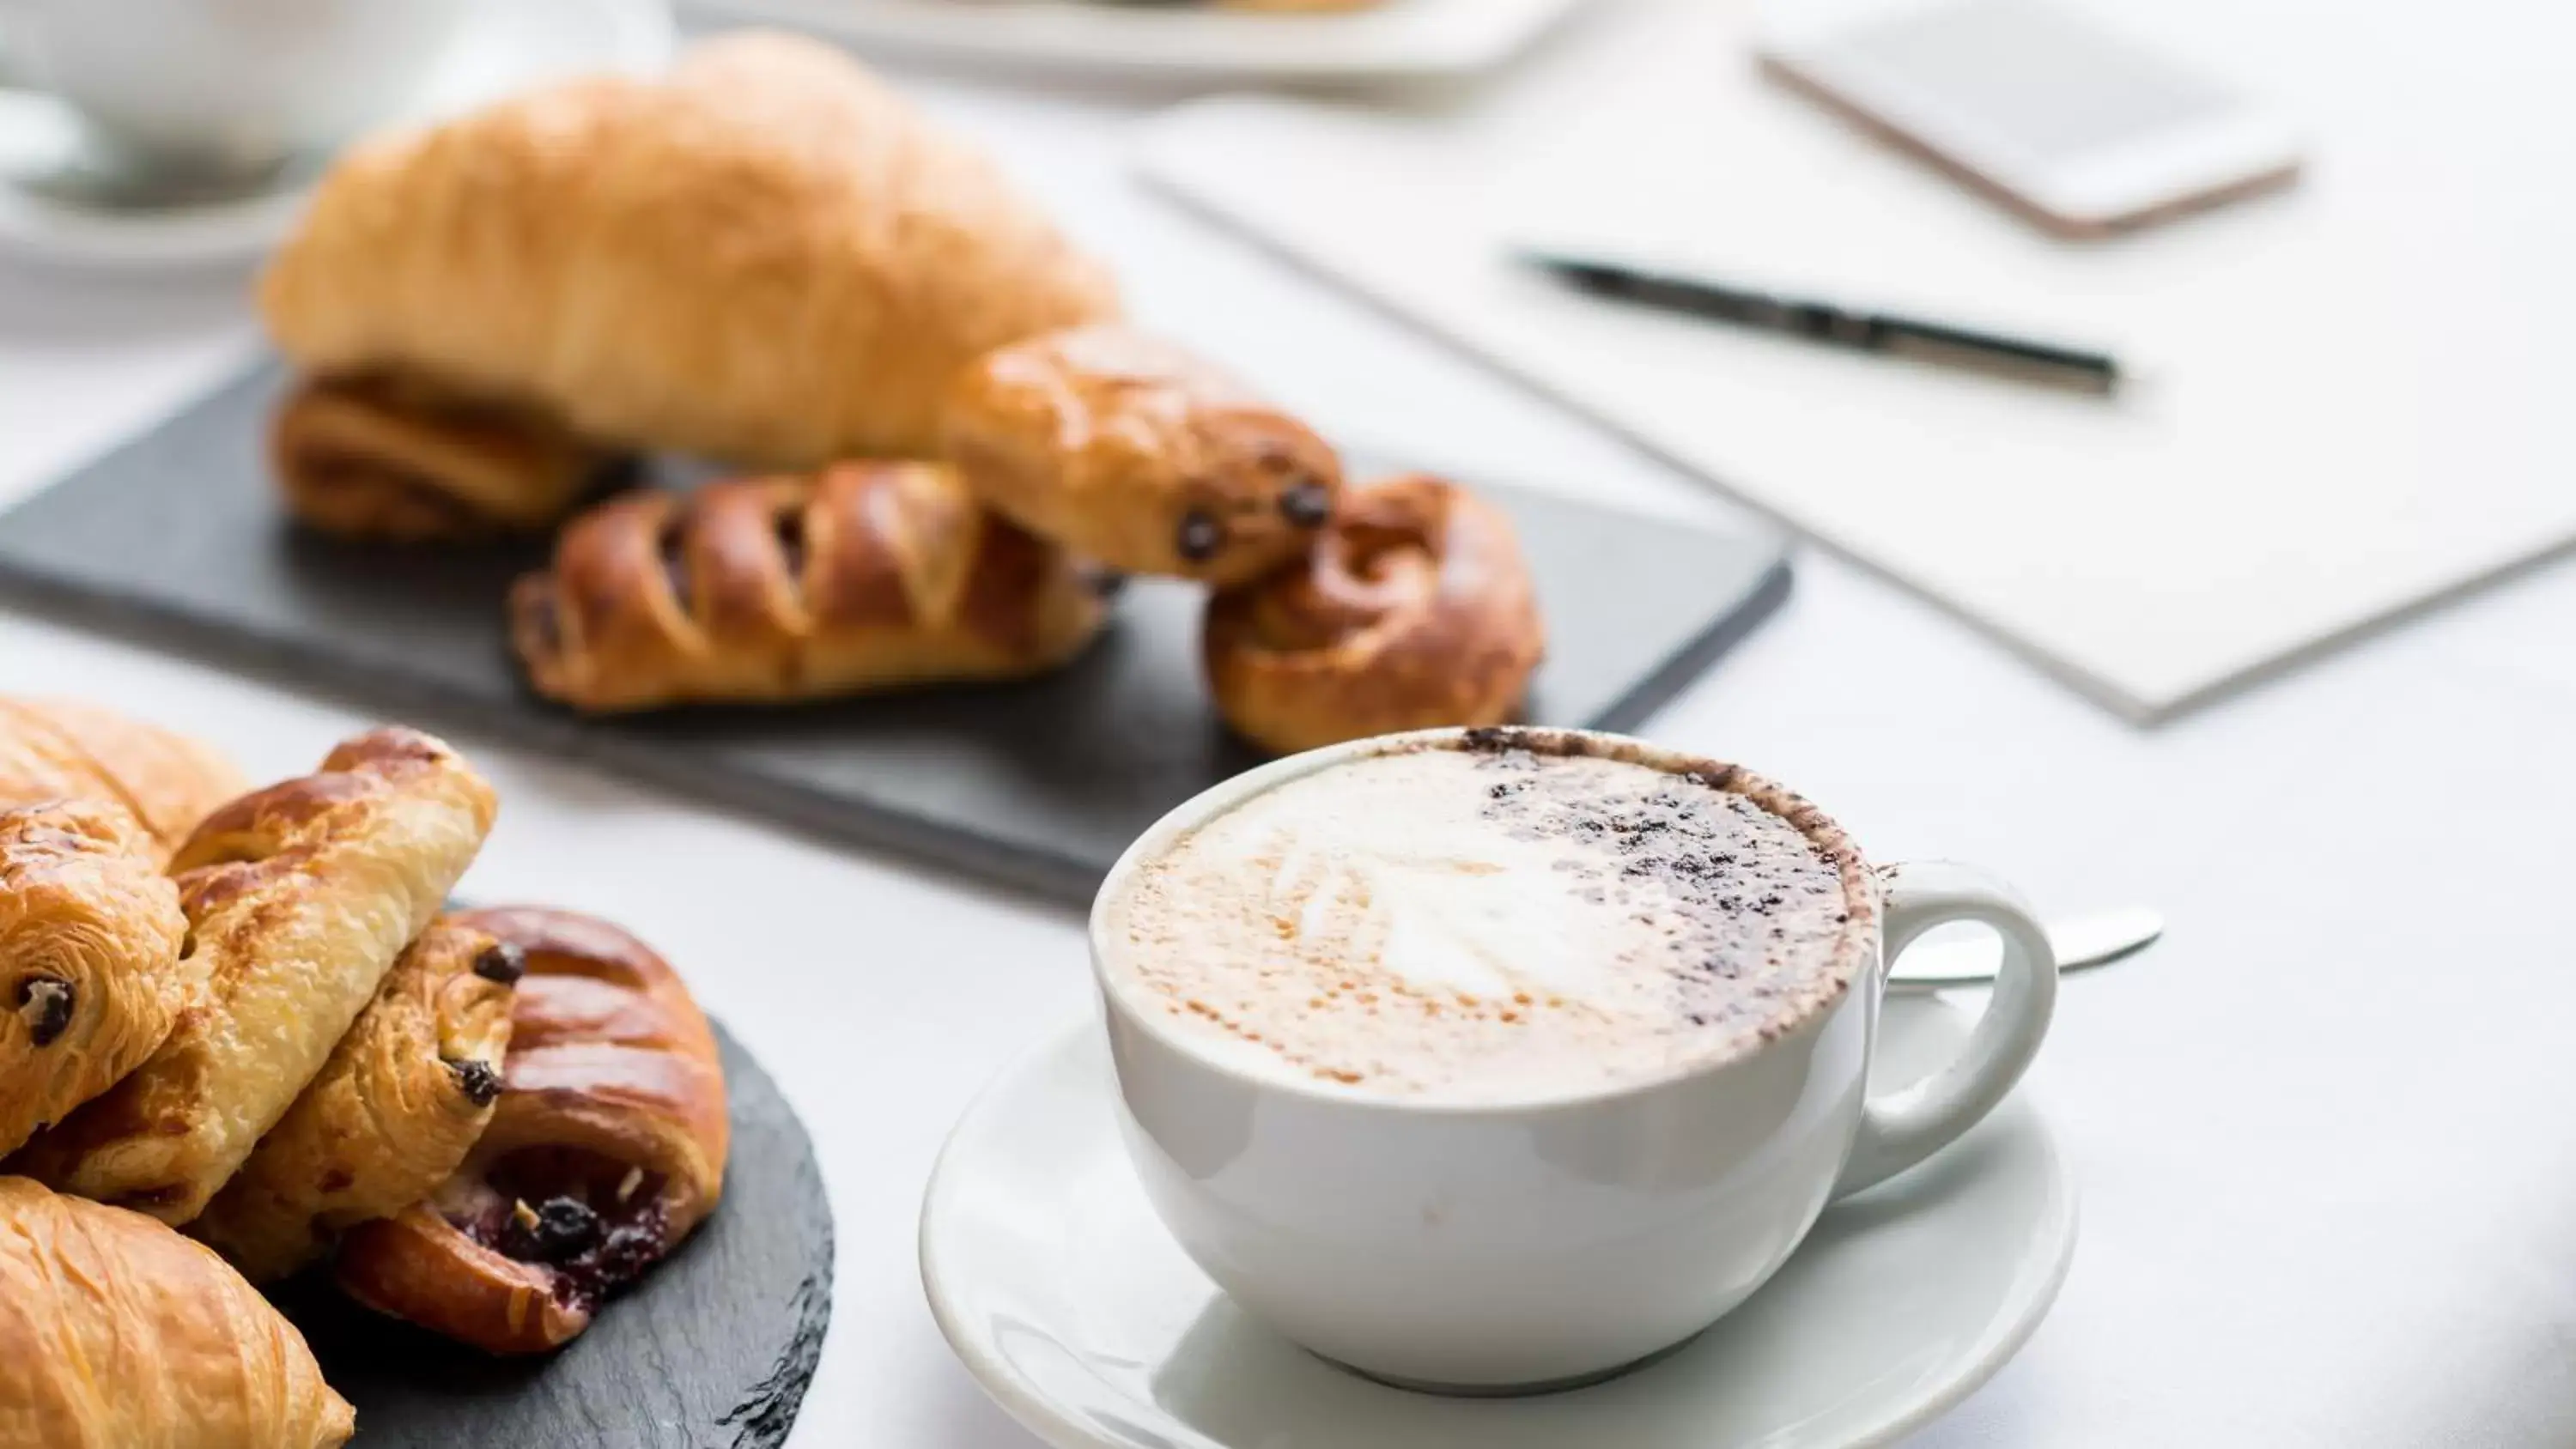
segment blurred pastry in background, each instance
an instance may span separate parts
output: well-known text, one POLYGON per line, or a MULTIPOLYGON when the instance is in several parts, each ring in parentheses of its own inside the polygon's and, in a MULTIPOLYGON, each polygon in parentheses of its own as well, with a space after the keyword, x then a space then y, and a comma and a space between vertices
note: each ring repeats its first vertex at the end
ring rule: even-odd
POLYGON ((124 717, 103 707, 66 700, 0 696, 0 806, 28 805, 60 799, 99 799, 119 804, 145 826, 155 861, 164 860, 210 811, 245 791, 247 782, 233 763, 213 748, 182 735, 124 717))
POLYGON ((513 907, 464 912, 454 920, 520 951, 524 963, 499 1108, 465 1167, 425 1203, 353 1231, 343 1242, 336 1270, 343 1290, 364 1305, 495 1354, 528 1354, 553 1350, 585 1330, 602 1303, 640 1278, 699 1226, 720 1198, 730 1143, 725 1082, 711 1029, 678 974, 652 949, 612 924, 566 911, 513 907))
POLYGON ((0 1177, 0 1443, 15 1449, 177 1449, 333 1449, 349 1440, 354 1428, 351 1406, 327 1385, 304 1337, 213 1252, 150 1218, 55 1193, 22 1177, 0 1177))
POLYGON ((710 485, 693 494, 640 493, 601 505, 564 529, 549 570, 520 579, 510 598, 511 636, 537 692, 588 712, 638 710, 687 701, 784 701, 940 681, 1026 676, 1054 668, 1077 654, 1099 630, 1108 610, 1101 576, 1059 547, 1025 533, 973 501, 948 467, 922 463, 859 461, 810 474, 740 479, 710 485))
POLYGON ((1544 628, 1517 538, 1504 514, 1452 482, 1408 473, 1353 489, 1310 554, 1261 579, 1211 596, 1203 621, 1203 663, 1221 713, 1235 731, 1271 753, 1286 754, 1356 738, 1418 728, 1500 724, 1516 718, 1544 649, 1544 628))
POLYGON ((522 952, 452 917, 442 917, 407 948, 319 1073, 188 1231, 211 1245, 255 1283, 283 1278, 324 1255, 342 1230, 389 1216, 426 1197, 460 1167, 497 1109, 522 952))
POLYGON ((273 471, 291 512, 308 524, 331 534, 411 542, 548 530, 582 499, 633 474, 633 458, 586 442, 545 411, 445 395, 415 375, 381 373, 300 380, 272 420, 270 442, 273 471))
POLYGON ((160 870, 152 838, 119 806, 101 801, 59 801, 0 811, 0 1157, 18 1149, 34 1131, 109 1089, 160 1047, 191 998, 191 968, 180 960, 186 925, 175 886, 160 870))
POLYGON ((1223 584, 1245 581, 1305 551, 1330 515, 1343 480, 1338 456, 1311 428, 1265 401, 1221 368, 1169 343, 1105 324, 1052 333, 996 349, 960 375, 944 414, 947 453, 978 497, 1021 525, 1115 569, 1223 584))
POLYGON ((316 1076, 406 944, 429 924, 481 845, 496 810, 490 787, 446 744, 411 730, 380 729, 345 742, 328 754, 319 772, 241 797, 211 814, 170 861, 189 933, 182 955, 204 972, 204 989, 143 1066, 29 1142, 8 1166, 49 1185, 180 1224, 193 1220, 316 1076))
MULTIPOLYGON (((337 403, 377 420, 373 430, 341 418, 321 428, 344 495, 352 477, 420 481, 472 512, 502 497, 510 524, 568 507, 598 449, 676 450, 759 467, 808 468, 851 456, 927 456, 946 383, 974 357, 1022 337, 1115 314, 1115 287, 981 152, 943 131, 838 49, 781 35, 741 34, 699 45, 662 81, 595 77, 549 87, 423 131, 395 134, 355 148, 334 167, 261 282, 261 310, 275 343, 337 403)), ((322 525, 399 530, 436 505, 313 507, 315 481, 305 477, 292 493, 322 525)), ((287 440, 309 448, 310 419, 287 440)))

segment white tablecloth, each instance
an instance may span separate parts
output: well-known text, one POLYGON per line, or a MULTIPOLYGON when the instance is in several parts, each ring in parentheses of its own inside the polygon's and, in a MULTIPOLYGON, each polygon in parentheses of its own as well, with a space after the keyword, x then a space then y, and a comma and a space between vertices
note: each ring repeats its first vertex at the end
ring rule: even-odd
MULTIPOLYGON (((1884 860, 1937 853, 1993 865, 2053 912, 2145 901, 2170 914, 2171 938, 2145 959, 2069 982, 2032 1091, 2058 1127, 2084 1190, 2084 1236, 2062 1301, 2014 1365, 1919 1441, 1929 1445, 2568 1445, 2576 1436, 2576 970, 2562 922, 2576 858, 2576 565, 2548 567, 2155 734, 2122 726, 1906 596, 1831 560, 1809 557, 1785 612, 1649 727, 1659 739, 1751 763, 1810 792, 1884 860)), ((917 1196, 948 1123, 993 1068, 1087 1002, 1078 915, 881 857, 838 852, 543 758, 461 736, 503 790, 502 822, 465 888, 482 899, 541 899, 612 914, 667 950, 782 1083, 819 1141, 840 1224, 836 1318, 795 1444, 1025 1449, 1030 1443, 953 1364, 924 1307, 913 1260, 917 1196)), ((940 84, 931 99, 982 134, 1092 242, 1120 261, 1143 318, 1236 361, 1342 437, 1422 460, 1663 507, 1715 511, 1709 497, 1132 188, 1117 160, 1132 101, 1006 96, 940 84)), ((99 284, 0 262, 0 496, 14 495, 177 399, 249 343, 241 276, 99 284)), ((302 772, 364 713, 0 611, 0 688, 83 694, 208 734, 267 776, 302 772)))

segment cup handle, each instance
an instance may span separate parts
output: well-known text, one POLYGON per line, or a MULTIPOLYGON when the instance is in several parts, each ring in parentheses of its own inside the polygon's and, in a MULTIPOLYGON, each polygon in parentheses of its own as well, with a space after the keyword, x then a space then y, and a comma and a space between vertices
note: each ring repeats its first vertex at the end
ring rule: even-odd
POLYGON ((1918 1163, 1983 1119, 2020 1079, 2034 1057, 2050 1023, 2057 985, 2057 964, 2043 926, 2010 886, 1980 870, 1943 861, 1899 865, 1882 874, 1884 962, 1889 966, 1913 941, 1936 927, 1961 920, 1991 925, 2001 936, 2004 957, 1987 1007, 1959 1058, 1923 1080, 1866 1101, 1857 1138, 1833 1192, 1838 1197, 1873 1185, 1918 1163))

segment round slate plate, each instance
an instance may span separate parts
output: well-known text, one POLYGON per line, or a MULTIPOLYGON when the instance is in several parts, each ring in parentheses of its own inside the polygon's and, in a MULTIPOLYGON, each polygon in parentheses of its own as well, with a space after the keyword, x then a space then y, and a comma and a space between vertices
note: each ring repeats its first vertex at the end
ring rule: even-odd
POLYGON ((732 1138, 723 1204, 697 1233, 630 1293, 602 1308, 589 1331, 556 1355, 534 1360, 497 1360, 359 1308, 338 1295, 323 1275, 310 1275, 278 1292, 278 1303, 306 1334, 329 1380, 358 1410, 354 1449, 498 1449, 764 1449, 784 1443, 812 1378, 829 1320, 834 1246, 833 1218, 807 1133, 769 1078, 719 1025, 716 1030, 728 1083, 732 1138))

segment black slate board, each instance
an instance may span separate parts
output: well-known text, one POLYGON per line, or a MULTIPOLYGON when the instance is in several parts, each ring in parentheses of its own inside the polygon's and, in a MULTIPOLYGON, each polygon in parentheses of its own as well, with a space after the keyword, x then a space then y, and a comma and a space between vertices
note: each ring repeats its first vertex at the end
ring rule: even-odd
MULTIPOLYGON (((1069 900, 1085 900, 1126 843, 1170 807, 1257 760, 1222 729, 1197 674, 1197 591, 1151 580, 1126 590, 1113 628, 1082 659, 1048 679, 780 708, 700 708, 629 720, 583 721, 526 693, 507 654, 501 601, 509 579, 543 559, 537 544, 457 550, 352 545, 291 528, 273 498, 262 441, 283 374, 265 362, 0 518, 0 589, 88 624, 121 628, 200 656, 341 692, 427 725, 443 719, 499 733, 846 840, 896 847, 1069 900)), ((1534 570, 1551 642, 1529 710, 1536 723, 1633 729, 1786 597, 1789 570, 1777 539, 1719 533, 1471 480, 1514 515, 1534 570)))
POLYGON ((588 1332, 554 1355, 536 1359, 494 1359, 352 1305, 317 1274, 289 1284, 274 1296, 314 1349, 328 1381, 357 1408, 356 1449, 769 1449, 784 1443, 815 1370, 830 1315, 834 1245, 833 1218, 809 1138, 771 1080, 719 1026, 732 1129, 725 1193, 719 1208, 696 1233, 629 1293, 601 1308, 588 1332))

